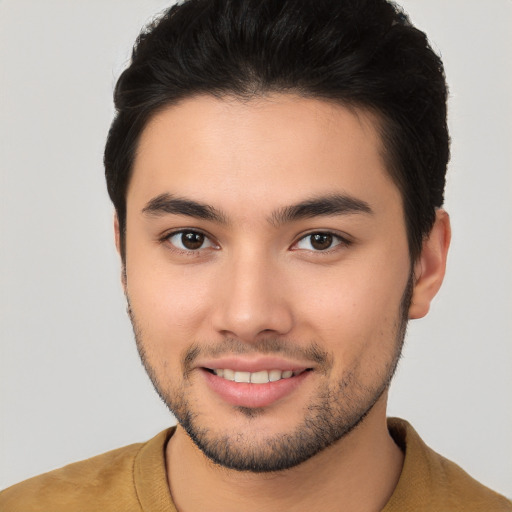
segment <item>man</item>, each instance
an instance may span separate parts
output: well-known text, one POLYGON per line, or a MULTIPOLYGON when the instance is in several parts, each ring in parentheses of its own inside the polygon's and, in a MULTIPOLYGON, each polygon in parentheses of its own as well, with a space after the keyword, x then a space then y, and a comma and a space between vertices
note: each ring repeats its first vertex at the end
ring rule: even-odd
POLYGON ((394 7, 384 2, 248 0, 219 2, 190 0, 173 9, 138 39, 131 64, 118 81, 115 98, 117 110, 104 153, 108 188, 116 210, 116 242, 123 264, 122 280, 141 358, 157 391, 180 423, 145 444, 130 446, 22 483, 2 493, 0 504, 7 510, 416 510, 512 510, 511 504, 426 447, 409 424, 400 420, 386 421, 386 396, 401 350, 408 318, 423 318, 442 282, 450 236, 449 218, 442 208, 448 145, 446 122, 446 88, 441 63, 421 33, 394 7))

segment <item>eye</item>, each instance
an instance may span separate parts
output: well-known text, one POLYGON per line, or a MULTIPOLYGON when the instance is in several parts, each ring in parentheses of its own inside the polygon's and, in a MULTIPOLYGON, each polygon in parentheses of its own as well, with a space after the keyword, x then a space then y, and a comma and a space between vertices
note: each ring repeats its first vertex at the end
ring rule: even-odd
POLYGON ((295 247, 298 249, 313 251, 325 251, 333 248, 341 244, 348 245, 348 241, 344 240, 340 236, 327 232, 314 232, 316 233, 311 233, 303 237, 296 243, 295 247))
POLYGON ((204 234, 200 232, 191 230, 182 230, 166 236, 166 240, 179 250, 186 251, 195 251, 215 246, 211 240, 204 234))

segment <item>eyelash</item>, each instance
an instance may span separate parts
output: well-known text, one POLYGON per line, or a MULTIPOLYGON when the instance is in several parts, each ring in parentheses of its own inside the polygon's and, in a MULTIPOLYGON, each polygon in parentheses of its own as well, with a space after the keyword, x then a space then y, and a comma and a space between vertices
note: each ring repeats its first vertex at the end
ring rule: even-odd
POLYGON ((190 256, 194 256, 199 255, 201 249, 205 249, 205 247, 201 247, 197 249, 180 248, 171 242, 171 240, 174 236, 187 234, 200 235, 204 237, 203 245, 205 240, 211 244, 207 248, 211 247, 218 248, 218 244, 213 241, 213 237, 199 230, 195 229, 180 229, 167 233, 161 237, 160 242, 169 244, 172 248, 173 251, 186 255, 190 256))
MULTIPOLYGON (((204 249, 212 247, 217 250, 220 247, 216 244, 211 236, 199 230, 193 229, 180 229, 166 234, 160 238, 160 243, 166 243, 172 246, 172 250, 185 255, 197 255, 204 249), (207 247, 200 247, 196 249, 179 248, 175 244, 171 242, 171 238, 177 235, 183 236, 185 234, 189 234, 200 235, 204 237, 203 245, 204 241, 208 241, 210 245, 207 247)), ((353 242, 345 237, 335 232, 325 230, 327 231, 315 231, 302 235, 297 241, 292 244, 292 250, 306 250, 318 254, 328 254, 337 250, 337 248, 349 247, 353 242), (293 248, 301 242, 315 235, 319 235, 332 237, 332 243, 338 242, 322 250, 293 248)), ((312 245, 310 240, 310 245, 312 245)))
MULTIPOLYGON (((310 237, 310 246, 311 244, 311 237, 318 235, 327 236, 332 237, 332 242, 335 245, 330 245, 328 248, 321 250, 304 249, 316 254, 328 254, 335 251, 339 248, 349 247, 354 242, 346 237, 336 232, 327 230, 325 231, 314 231, 303 235, 294 243, 292 247, 297 246, 301 242, 306 240, 310 237)), ((300 249, 293 249, 296 250, 302 250, 300 249)))

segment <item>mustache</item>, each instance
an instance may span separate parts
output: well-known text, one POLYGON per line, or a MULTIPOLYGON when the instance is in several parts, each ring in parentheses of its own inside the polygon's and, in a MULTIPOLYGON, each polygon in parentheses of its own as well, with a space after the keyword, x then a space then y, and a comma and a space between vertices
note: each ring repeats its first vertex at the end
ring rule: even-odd
POLYGON ((196 361, 199 357, 203 357, 212 358, 233 355, 278 355, 292 359, 314 362, 316 367, 321 371, 326 372, 330 369, 333 363, 333 359, 332 355, 323 349, 317 343, 312 342, 305 346, 300 346, 295 342, 273 337, 269 337, 253 342, 244 342, 235 338, 226 338, 221 341, 214 343, 195 343, 185 350, 182 356, 183 375, 187 376, 193 368, 196 361))

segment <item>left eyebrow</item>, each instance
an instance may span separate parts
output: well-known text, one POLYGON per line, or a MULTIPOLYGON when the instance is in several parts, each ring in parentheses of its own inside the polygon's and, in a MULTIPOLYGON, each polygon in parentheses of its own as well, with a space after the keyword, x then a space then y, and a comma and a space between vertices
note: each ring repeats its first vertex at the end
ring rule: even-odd
POLYGON ((205 204, 185 198, 175 197, 168 193, 164 193, 157 196, 150 200, 142 210, 142 214, 158 217, 167 214, 182 215, 204 220, 214 221, 223 224, 227 224, 226 216, 220 211, 210 205, 205 204))
POLYGON ((270 217, 269 222, 276 226, 303 219, 324 216, 358 214, 360 213, 372 215, 373 211, 367 202, 349 195, 339 194, 333 194, 325 196, 316 197, 300 202, 296 204, 284 207, 274 212, 270 217))

